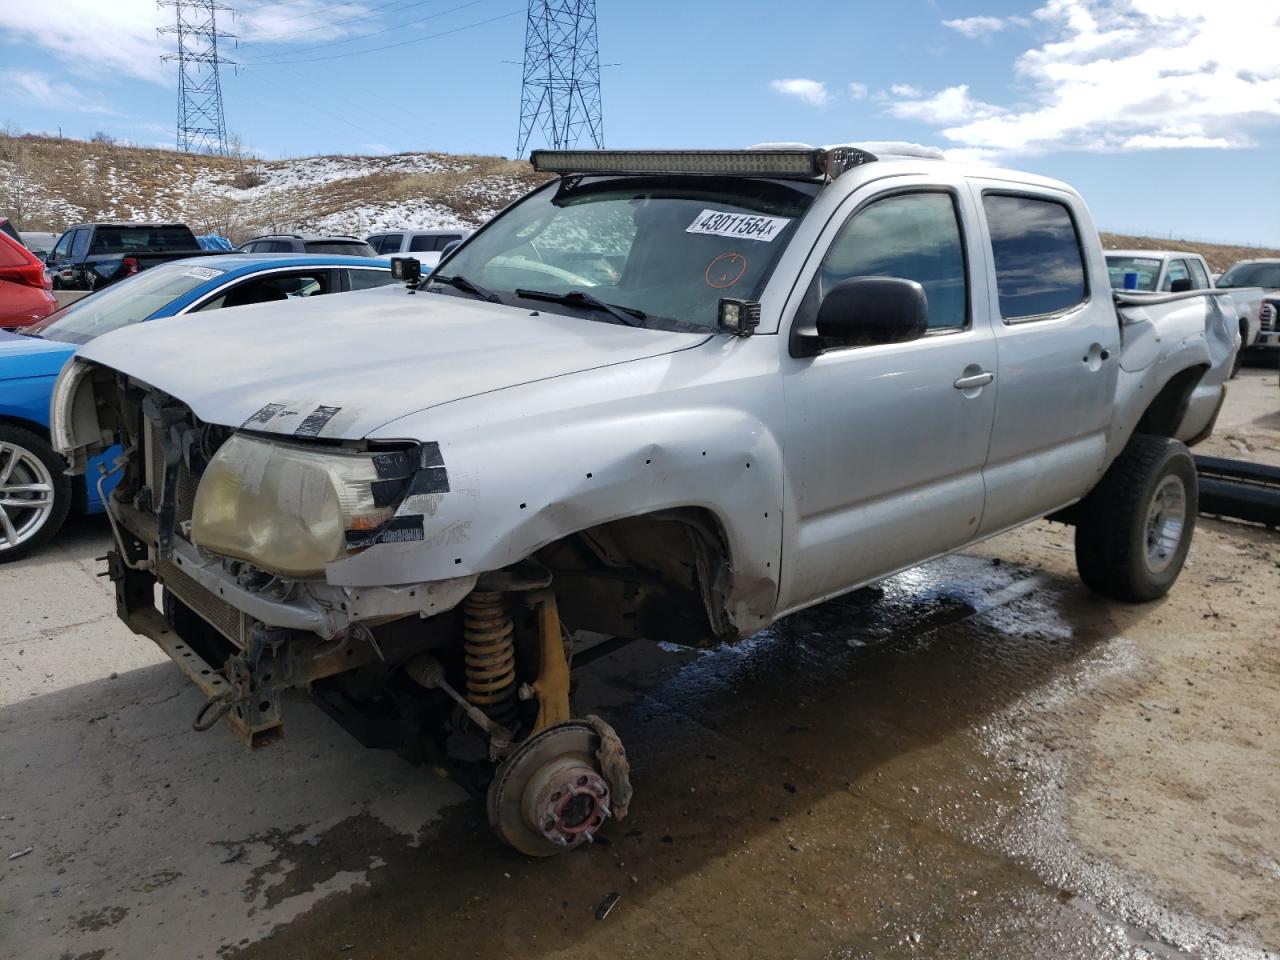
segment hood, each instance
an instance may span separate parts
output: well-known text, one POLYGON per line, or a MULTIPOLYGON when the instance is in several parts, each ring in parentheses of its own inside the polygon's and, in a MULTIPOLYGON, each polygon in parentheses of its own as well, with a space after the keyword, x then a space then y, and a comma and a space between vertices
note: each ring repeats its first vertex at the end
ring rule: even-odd
POLYGON ((55 376, 60 372, 66 361, 77 350, 75 345, 0 331, 0 381, 55 376))
POLYGON ((704 343, 710 335, 650 330, 430 293, 411 295, 396 285, 374 290, 260 305, 152 321, 109 333, 80 348, 80 357, 119 370, 180 399, 203 421, 266 432, 335 439, 360 439, 391 420, 443 403, 584 370, 665 354, 704 343))

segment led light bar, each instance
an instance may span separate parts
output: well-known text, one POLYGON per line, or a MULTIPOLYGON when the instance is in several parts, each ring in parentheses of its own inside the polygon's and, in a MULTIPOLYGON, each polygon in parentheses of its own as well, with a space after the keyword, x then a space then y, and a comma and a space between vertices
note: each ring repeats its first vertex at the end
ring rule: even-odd
POLYGON ((531 163, 537 171, 558 174, 677 174, 768 177, 786 179, 819 179, 826 174, 826 150, 797 149, 650 151, 613 151, 535 150, 531 156, 531 163))

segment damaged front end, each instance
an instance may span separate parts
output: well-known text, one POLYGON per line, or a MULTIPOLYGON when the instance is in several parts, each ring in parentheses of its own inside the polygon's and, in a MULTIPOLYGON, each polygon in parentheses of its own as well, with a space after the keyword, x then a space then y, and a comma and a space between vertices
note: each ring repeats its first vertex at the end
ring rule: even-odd
POLYGON ((302 688, 365 745, 400 749, 412 758, 449 765, 469 786, 489 788, 494 827, 505 840, 528 854, 546 856, 588 841, 608 818, 624 815, 631 790, 617 737, 600 718, 573 719, 569 707, 570 640, 562 627, 550 570, 532 559, 505 570, 426 582, 367 587, 330 583, 327 566, 371 549, 420 542, 432 499, 449 491, 447 470, 436 443, 376 444, 263 435, 252 418, 238 429, 203 422, 182 402, 120 373, 77 361, 62 375, 56 401, 54 435, 76 470, 113 442, 122 449, 108 473, 120 474, 106 502, 116 544, 107 557, 120 619, 162 648, 206 697, 192 727, 206 731, 223 718, 253 747, 282 736, 281 693, 302 688))

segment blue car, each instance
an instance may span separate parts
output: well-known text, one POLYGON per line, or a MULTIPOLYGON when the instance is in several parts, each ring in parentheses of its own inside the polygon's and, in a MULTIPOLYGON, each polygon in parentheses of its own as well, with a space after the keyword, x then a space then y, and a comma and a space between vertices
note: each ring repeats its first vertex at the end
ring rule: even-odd
POLYGON ((76 302, 17 335, 0 331, 0 563, 18 559, 45 544, 56 534, 71 509, 92 513, 103 510, 102 495, 116 479, 106 477, 99 492, 100 464, 112 461, 116 451, 109 451, 91 465, 85 481, 73 481, 64 474, 65 464, 49 445, 49 409, 55 378, 79 345, 105 333, 135 323, 198 312, 378 287, 393 282, 388 262, 354 256, 228 254, 160 265, 76 302))

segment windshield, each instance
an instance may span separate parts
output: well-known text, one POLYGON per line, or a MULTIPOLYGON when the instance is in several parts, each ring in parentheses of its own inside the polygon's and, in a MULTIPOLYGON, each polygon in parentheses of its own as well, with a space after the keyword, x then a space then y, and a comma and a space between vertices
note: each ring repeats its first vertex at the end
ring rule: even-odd
MULTIPOLYGON (((646 326, 685 329, 690 325, 714 330, 721 297, 757 300, 780 254, 819 189, 819 184, 736 178, 628 177, 557 180, 510 209, 461 247, 437 271, 442 278, 462 278, 509 303, 523 298, 516 291, 531 291, 558 296, 581 291, 611 306, 637 312, 636 321, 646 326)), ((606 311, 586 309, 580 297, 566 304, 532 299, 524 301, 537 309, 607 319, 606 311)), ((459 288, 432 282, 428 289, 449 293, 459 288)))
POLYGON ((110 331, 145 320, 153 313, 197 287, 221 275, 225 271, 184 263, 174 263, 160 266, 126 279, 64 308, 37 324, 26 328, 24 332, 67 343, 82 344, 110 331))
POLYGON ((1280 261, 1276 262, 1258 262, 1237 264, 1227 271, 1216 283, 1218 288, 1244 287, 1280 288, 1280 261))
POLYGON ((1154 291, 1160 270, 1161 261, 1153 258, 1107 256, 1106 259, 1111 287, 1116 290, 1154 291))

